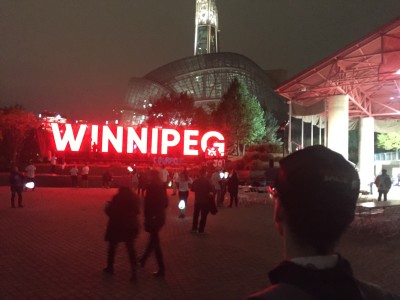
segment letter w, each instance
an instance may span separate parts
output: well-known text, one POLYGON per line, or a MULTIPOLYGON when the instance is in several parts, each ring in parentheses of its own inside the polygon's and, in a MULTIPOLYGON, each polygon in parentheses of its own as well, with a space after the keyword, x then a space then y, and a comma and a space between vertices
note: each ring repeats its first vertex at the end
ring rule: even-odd
POLYGON ((66 124, 65 127, 65 132, 63 137, 61 137, 61 134, 59 128, 59 124, 57 123, 51 123, 52 130, 55 143, 57 151, 63 151, 65 150, 68 143, 70 144, 70 147, 72 151, 79 151, 81 146, 82 142, 87 126, 88 125, 81 124, 79 128, 78 134, 76 138, 74 136, 73 130, 71 124, 66 124))

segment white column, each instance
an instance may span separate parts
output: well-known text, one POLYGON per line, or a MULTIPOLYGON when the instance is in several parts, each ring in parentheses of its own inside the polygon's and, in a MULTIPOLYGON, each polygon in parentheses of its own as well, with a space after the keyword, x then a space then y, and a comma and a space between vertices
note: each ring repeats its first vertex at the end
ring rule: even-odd
POLYGON ((303 150, 304 146, 304 124, 303 115, 301 118, 301 147, 303 150))
POLYGON ((343 155, 348 160, 348 137, 349 103, 349 99, 348 95, 336 95, 328 98, 328 136, 327 147, 343 155))
POLYGON ((359 173, 361 184, 361 189, 369 191, 369 185, 374 179, 374 117, 368 117, 366 118, 361 118, 359 126, 359 173))
POLYGON ((315 143, 313 143, 314 136, 313 132, 314 134, 313 127, 314 129, 313 120, 313 114, 311 117, 311 129, 310 127, 311 133, 310 132, 311 136, 311 140, 310 144, 311 146, 315 143))
POLYGON ((288 101, 289 109, 289 114, 288 118, 289 122, 288 127, 289 125, 288 132, 288 150, 289 154, 292 153, 292 102, 290 101, 288 101))

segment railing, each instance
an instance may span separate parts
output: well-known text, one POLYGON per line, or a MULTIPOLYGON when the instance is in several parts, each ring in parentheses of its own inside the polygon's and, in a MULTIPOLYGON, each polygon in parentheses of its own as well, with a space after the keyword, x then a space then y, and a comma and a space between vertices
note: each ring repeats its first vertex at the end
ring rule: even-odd
POLYGON ((377 153, 374 155, 375 161, 396 161, 400 160, 400 149, 397 149, 399 150, 393 152, 377 153))

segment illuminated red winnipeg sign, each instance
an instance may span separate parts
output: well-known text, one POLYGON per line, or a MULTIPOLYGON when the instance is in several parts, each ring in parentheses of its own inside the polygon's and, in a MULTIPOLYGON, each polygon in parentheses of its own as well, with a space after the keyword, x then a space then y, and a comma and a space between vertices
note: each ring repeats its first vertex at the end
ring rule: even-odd
POLYGON ((225 151, 225 144, 223 135, 216 131, 210 131, 200 134, 199 130, 195 130, 191 129, 180 131, 174 129, 158 128, 139 128, 116 126, 112 128, 106 125, 88 125, 82 124, 75 126, 68 124, 59 125, 58 123, 51 123, 52 133, 57 151, 64 151, 69 150, 77 152, 81 150, 85 139, 89 136, 91 144, 96 143, 99 152, 107 153, 111 150, 120 153, 133 153, 137 151, 142 154, 166 155, 179 152, 186 156, 196 156, 203 152, 207 154, 207 149, 213 149, 213 155, 217 151, 219 155, 223 156, 225 151))

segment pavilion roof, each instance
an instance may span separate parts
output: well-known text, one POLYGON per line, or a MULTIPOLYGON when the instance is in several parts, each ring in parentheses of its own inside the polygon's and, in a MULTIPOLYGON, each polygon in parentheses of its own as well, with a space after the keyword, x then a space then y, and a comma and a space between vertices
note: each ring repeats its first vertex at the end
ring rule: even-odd
POLYGON ((350 98, 349 111, 350 118, 371 117, 378 119, 400 119, 400 16, 389 23, 381 27, 359 40, 340 50, 331 56, 281 84, 276 90, 281 95, 297 105, 310 106, 333 95, 348 94, 350 98))

